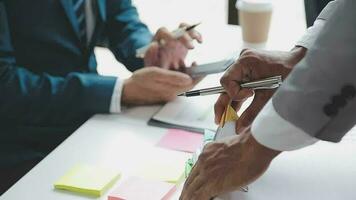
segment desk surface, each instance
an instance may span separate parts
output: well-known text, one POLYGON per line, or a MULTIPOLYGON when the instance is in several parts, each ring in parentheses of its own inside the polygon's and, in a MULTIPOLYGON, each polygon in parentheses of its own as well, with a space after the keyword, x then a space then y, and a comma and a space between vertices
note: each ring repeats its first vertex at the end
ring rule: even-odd
MULTIPOLYGON (((154 146, 167 130, 160 128, 147 126, 146 122, 150 117, 160 106, 150 106, 148 107, 139 107, 126 110, 122 115, 96 115, 89 120, 11 188, 0 198, 6 200, 30 199, 43 200, 55 200, 60 199, 73 200, 90 199, 90 198, 55 190, 53 188, 53 183, 76 163, 93 163, 112 167, 122 172, 124 176, 132 173, 135 167, 140 165, 148 153, 154 151, 156 155, 167 153, 168 150, 160 149, 154 146)), ((273 164, 263 177, 251 185, 249 193, 237 193, 226 195, 223 199, 244 199, 248 200, 287 199, 355 199, 356 195, 353 182, 356 178, 356 155, 356 142, 352 134, 339 144, 332 144, 324 142, 320 142, 313 146, 297 151, 282 154, 273 164)), ((105 195, 97 199, 107 199, 105 195)), ((178 199, 178 192, 173 199, 178 199)))

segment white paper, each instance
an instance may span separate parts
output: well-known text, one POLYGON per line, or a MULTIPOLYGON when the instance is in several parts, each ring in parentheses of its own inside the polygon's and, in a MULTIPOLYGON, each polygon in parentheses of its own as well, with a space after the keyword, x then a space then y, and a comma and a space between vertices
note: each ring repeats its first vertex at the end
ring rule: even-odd
POLYGON ((200 96, 196 97, 179 97, 175 100, 166 104, 160 111, 153 116, 153 119, 172 124, 188 127, 204 129, 216 130, 217 126, 214 122, 214 106, 216 99, 209 96, 200 96))

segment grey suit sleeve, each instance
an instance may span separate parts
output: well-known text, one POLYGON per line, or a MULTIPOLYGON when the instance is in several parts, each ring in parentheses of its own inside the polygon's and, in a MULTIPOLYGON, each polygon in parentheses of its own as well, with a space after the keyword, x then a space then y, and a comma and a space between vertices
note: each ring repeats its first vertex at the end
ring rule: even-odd
POLYGON ((277 91, 272 100, 273 105, 277 112, 281 117, 312 136, 327 141, 337 142, 356 124, 356 27, 356 1, 352 0, 339 0, 338 5, 332 16, 327 22, 313 45, 308 51, 306 56, 293 70, 281 88, 277 91))
POLYGON ((304 47, 308 49, 313 45, 320 32, 321 32, 324 26, 327 21, 332 15, 336 8, 338 4, 338 0, 336 0, 328 3, 326 7, 324 8, 315 21, 313 25, 314 26, 309 27, 306 32, 296 44, 296 46, 300 46, 304 47))

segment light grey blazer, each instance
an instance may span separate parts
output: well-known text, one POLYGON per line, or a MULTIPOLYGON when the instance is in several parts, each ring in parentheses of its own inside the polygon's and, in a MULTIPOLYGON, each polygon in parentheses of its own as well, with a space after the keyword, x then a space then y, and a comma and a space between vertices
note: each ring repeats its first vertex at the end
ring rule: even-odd
POLYGON ((295 67, 279 90, 275 94, 272 99, 274 107, 280 116, 312 136, 322 140, 337 142, 356 124, 356 0, 338 0, 336 7, 328 12, 333 12, 331 16, 326 22, 322 30, 312 46, 308 50, 304 59, 299 63, 295 67))

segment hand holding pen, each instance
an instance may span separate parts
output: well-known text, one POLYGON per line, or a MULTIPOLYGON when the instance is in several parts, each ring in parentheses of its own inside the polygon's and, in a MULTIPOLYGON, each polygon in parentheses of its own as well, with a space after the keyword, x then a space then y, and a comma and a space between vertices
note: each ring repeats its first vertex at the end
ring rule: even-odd
POLYGON ((147 45, 136 50, 136 57, 138 57, 143 58, 151 46, 155 44, 163 45, 168 41, 174 39, 180 39, 184 46, 189 49, 193 49, 194 47, 192 43, 193 38, 194 39, 198 41, 200 43, 202 42, 202 38, 199 32, 194 31, 194 28, 198 26, 201 23, 193 24, 195 25, 190 25, 183 23, 182 23, 179 28, 171 32, 170 32, 165 28, 164 27, 159 29, 152 40, 155 41, 147 45))
MULTIPOLYGON (((270 89, 274 89, 279 87, 282 82, 282 76, 273 76, 275 77, 271 77, 255 81, 240 84, 240 87, 255 90, 270 89)), ((216 86, 218 87, 214 87, 196 90, 186 92, 178 95, 179 96, 193 97, 194 96, 202 96, 216 94, 222 93, 226 92, 224 88, 221 86, 216 86)))
POLYGON ((284 79, 287 77, 292 68, 301 58, 299 50, 288 52, 275 51, 253 50, 244 50, 237 61, 227 71, 223 76, 220 81, 226 92, 219 97, 215 105, 215 122, 218 123, 228 102, 232 101, 232 106, 238 111, 245 100, 250 97, 254 97, 251 103, 241 115, 236 125, 237 131, 239 132, 243 132, 249 128, 257 115, 271 98, 276 91, 277 90, 253 90, 241 87, 240 83, 244 83, 247 81, 253 81, 260 80, 263 78, 279 75, 284 79))

